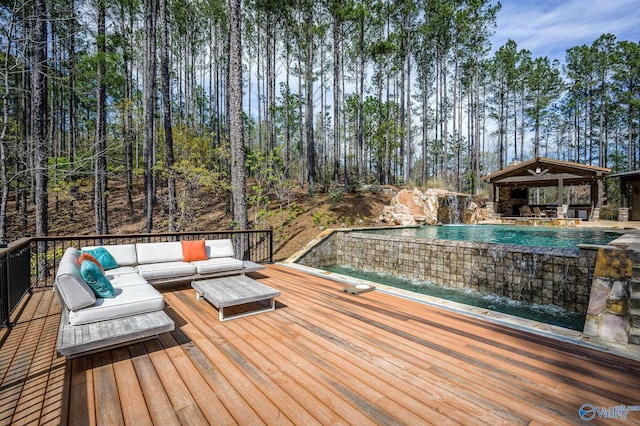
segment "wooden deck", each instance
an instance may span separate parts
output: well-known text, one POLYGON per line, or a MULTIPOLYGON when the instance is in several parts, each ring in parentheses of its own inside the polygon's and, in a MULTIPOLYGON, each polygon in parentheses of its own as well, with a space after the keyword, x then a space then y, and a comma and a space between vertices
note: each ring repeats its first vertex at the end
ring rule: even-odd
MULTIPOLYGON (((598 407, 640 404, 640 363, 496 325, 375 291, 355 296, 341 292, 342 285, 274 264, 253 277, 281 292, 276 311, 225 322, 218 321, 216 309, 205 300, 196 301, 194 290, 187 286, 165 290, 168 314, 176 321, 176 330, 151 341, 75 359, 56 358, 54 349, 60 309, 52 291, 35 292, 23 307, 15 328, 0 330, 0 424, 148 424, 358 424, 580 424, 578 409, 586 402, 598 407)), ((630 412, 625 424, 640 424, 640 412, 630 412)))

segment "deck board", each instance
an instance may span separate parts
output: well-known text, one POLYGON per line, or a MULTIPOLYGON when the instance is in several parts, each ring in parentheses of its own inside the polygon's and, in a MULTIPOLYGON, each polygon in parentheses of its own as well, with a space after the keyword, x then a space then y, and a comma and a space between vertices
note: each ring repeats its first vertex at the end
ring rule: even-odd
POLYGON ((96 354, 92 355, 92 361, 94 376, 96 411, 96 423, 99 425, 124 425, 124 420, 117 384, 110 352, 103 351, 96 354))
MULTIPOLYGON (((260 382, 265 381, 261 371, 253 364, 249 362, 236 350, 235 346, 221 337, 211 325, 218 323, 216 316, 211 315, 211 306, 206 303, 196 303, 193 309, 200 317, 193 323, 203 325, 200 329, 206 339, 215 342, 210 348, 221 372, 234 386, 246 401, 267 424, 273 421, 286 424, 293 421, 284 415, 282 411, 289 411, 292 416, 294 408, 289 397, 282 401, 282 407, 275 404, 269 399, 269 393, 265 393, 260 387, 260 382)), ((190 303, 192 298, 183 292, 176 295, 178 301, 170 297, 169 301, 176 303, 190 303)), ((179 311, 183 304, 178 304, 175 308, 179 311)), ((271 389, 276 393, 279 389, 271 389)))
POLYGON ((93 373, 90 357, 86 356, 75 359, 71 361, 67 361, 67 368, 71 368, 69 400, 69 408, 67 416, 67 420, 69 424, 84 425, 96 425, 95 412, 95 393, 93 383, 93 373))
MULTIPOLYGON (((407 345, 400 341, 390 343, 385 340, 390 336, 383 334, 380 338, 374 334, 376 329, 372 327, 373 332, 364 332, 366 326, 359 327, 358 340, 354 340, 353 327, 343 326, 344 321, 337 321, 333 323, 326 324, 326 329, 334 329, 332 339, 340 338, 350 342, 349 349, 354 351, 352 357, 364 359, 370 365, 382 363, 390 359, 392 364, 397 364, 398 360, 406 361, 397 366, 387 366, 395 375, 402 374, 398 371, 406 371, 404 389, 410 392, 413 386, 422 386, 423 392, 428 392, 436 395, 438 402, 443 400, 450 406, 454 404, 460 408, 469 407, 469 413, 477 413, 479 409, 496 409, 495 405, 485 403, 479 404, 476 392, 471 393, 471 404, 458 393, 450 395, 451 399, 446 399, 449 384, 429 374, 434 365, 426 356, 426 353, 413 345, 407 345), (417 380, 418 376, 423 380, 417 380)), ((312 331, 307 331, 311 335, 315 334, 313 330, 324 320, 324 314, 311 318, 312 323, 303 324, 302 327, 310 327, 312 331)), ((448 365, 451 361, 445 353, 443 363, 448 365)), ((460 413, 452 412, 447 415, 459 417, 460 413)), ((491 412, 487 413, 479 411, 480 415, 491 415, 491 412)), ((465 375, 466 371, 458 370, 458 374, 465 375)), ((480 381, 476 386, 485 386, 480 381)), ((488 387, 487 392, 492 391, 488 387)), ((472 414, 477 418, 477 414, 472 414)), ((479 389, 474 387, 475 391, 479 389)))
MULTIPOLYGON (((176 329, 154 340, 72 359, 55 356, 55 342, 61 306, 50 290, 30 294, 13 328, 0 332, 0 424, 191 424, 528 424, 574 424, 580 422, 577 409, 586 402, 598 406, 637 405, 640 400, 640 362, 537 335, 375 291, 355 296, 341 292, 343 285, 279 265, 271 265, 252 277, 281 292, 275 311, 220 323, 216 308, 204 300, 197 301, 188 285, 162 288, 167 303, 166 312, 176 324, 176 329)), ((640 412, 630 412, 626 424, 640 424, 640 412)))
POLYGON ((128 347, 131 353, 136 376, 140 383, 146 403, 148 409, 154 424, 171 425, 179 425, 180 421, 178 417, 178 413, 173 408, 169 397, 159 377, 159 373, 155 368, 143 343, 139 343, 128 347))
MULTIPOLYGON (((565 401, 560 399, 564 394, 549 396, 545 392, 547 386, 559 387, 564 382, 570 381, 563 369, 553 380, 546 382, 545 375, 532 376, 530 365, 523 365, 521 360, 497 359, 485 356, 477 351, 470 353, 468 345, 461 346, 453 341, 445 339, 442 329, 450 328, 458 333, 465 333, 469 339, 486 339, 481 331, 475 335, 469 335, 465 332, 467 319, 461 318, 461 325, 457 327, 446 324, 428 324, 438 326, 423 330, 409 327, 407 323, 399 318, 408 314, 384 315, 375 312, 369 312, 361 319, 372 324, 374 329, 391 331, 387 336, 395 342, 384 350, 398 356, 404 356, 400 352, 393 352, 393 348, 408 342, 418 343, 431 349, 428 353, 436 357, 441 370, 446 370, 449 377, 465 377, 465 381, 474 381, 474 376, 478 376, 475 386, 483 396, 494 394, 497 399, 507 398, 507 405, 517 395, 522 397, 519 411, 524 412, 529 410, 540 411, 540 407, 553 407, 561 413, 572 416, 571 409, 575 404, 582 405, 579 401, 572 401, 573 405, 563 407, 560 403, 565 401), (465 370, 455 371, 455 367, 462 360, 465 370), (490 371, 498 380, 486 377, 486 371, 490 371), (502 390, 502 393, 495 393, 494 389, 502 390), (398 324, 396 329, 392 327, 394 323, 398 324)), ((348 317, 358 317, 359 308, 353 303, 348 312, 342 312, 348 317)), ((327 316, 320 313, 313 318, 315 324, 327 316)), ((582 398, 589 397, 601 399, 599 395, 582 393, 582 398)), ((346 320, 338 320, 336 327, 340 327, 346 320)), ((635 380, 637 385, 637 376, 630 375, 630 380, 635 380)), ((305 292, 305 297, 314 297, 305 292)), ((376 298, 373 294, 365 297, 376 298)), ((360 330, 367 329, 361 325, 360 330)), ((569 386, 568 391, 575 390, 569 386)), ((341 310, 338 306, 332 308, 341 310)), ((320 309, 316 308, 306 313, 320 309)), ((599 392, 596 388, 593 392, 599 392)), ((388 308, 377 308, 383 310, 388 308)))
POLYGON ((233 419, 228 412, 220 402, 214 391, 210 388, 200 372, 184 350, 170 334, 166 333, 160 336, 160 341, 179 374, 184 380, 185 384, 205 417, 208 423, 224 425, 233 424, 233 419))
POLYGON ((125 348, 119 348, 112 351, 112 358, 114 366, 114 373, 118 389, 118 394, 122 401, 128 401, 122 407, 122 413, 125 424, 135 424, 139 426, 148 426, 152 425, 151 418, 145 402, 142 390, 136 376, 135 369, 128 350, 125 348))

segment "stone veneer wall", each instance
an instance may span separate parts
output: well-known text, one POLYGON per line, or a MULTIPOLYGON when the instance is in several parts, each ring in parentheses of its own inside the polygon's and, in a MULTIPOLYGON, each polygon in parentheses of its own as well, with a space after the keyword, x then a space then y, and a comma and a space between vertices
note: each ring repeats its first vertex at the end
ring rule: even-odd
POLYGON ((318 268, 324 266, 337 264, 337 257, 338 249, 346 233, 342 231, 330 231, 327 235, 323 236, 321 240, 313 246, 313 248, 304 252, 295 262, 307 266, 318 268))
POLYGON ((631 326, 630 319, 630 307, 631 283, 633 276, 633 262, 630 251, 613 247, 609 249, 599 249, 596 264, 587 315, 583 333, 587 335, 597 337, 620 344, 627 344, 629 340, 629 334, 631 326))
POLYGON ((513 245, 466 242, 381 235, 345 231, 333 233, 297 261, 312 268, 333 264, 345 265, 360 270, 393 274, 407 278, 433 282, 437 284, 505 296, 517 300, 541 304, 553 304, 575 312, 586 313, 589 302, 592 275, 597 252, 593 250, 581 250, 532 247, 513 245))

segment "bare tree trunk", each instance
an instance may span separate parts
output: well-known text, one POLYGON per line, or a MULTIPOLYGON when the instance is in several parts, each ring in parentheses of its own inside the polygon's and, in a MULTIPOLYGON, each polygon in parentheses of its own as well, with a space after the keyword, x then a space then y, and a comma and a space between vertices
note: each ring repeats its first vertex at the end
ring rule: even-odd
MULTIPOLYGON (((0 204, 0 247, 6 246, 6 217, 9 189, 9 182, 7 177, 6 158, 6 141, 7 131, 9 124, 9 103, 8 105, 10 91, 9 80, 9 60, 11 48, 13 40, 13 34, 15 23, 13 17, 15 16, 13 12, 9 28, 7 32, 7 47, 4 56, 3 76, 4 84, 4 92, 2 98, 2 114, 3 118, 2 127, 0 131, 0 176, 2 187, 2 194, 0 204)), ((14 3, 14 11, 16 5, 14 3)))
POLYGON ((499 125, 499 162, 498 166, 500 170, 505 167, 504 160, 504 114, 504 94, 503 85, 501 85, 498 95, 499 103, 499 119, 498 117, 499 125))
POLYGON ((257 37, 257 62, 256 69, 257 67, 256 76, 257 104, 258 113, 257 122, 258 146, 260 151, 264 150, 263 149, 262 143, 263 137, 263 133, 262 128, 263 124, 262 113, 262 100, 263 96, 260 94, 262 93, 260 79, 261 81, 261 59, 260 32, 258 32, 257 37))
POLYGON ((123 54, 125 86, 125 102, 123 114, 123 139, 125 163, 126 191, 127 207, 130 217, 134 217, 133 194, 133 145, 134 141, 133 126, 133 88, 132 61, 133 56, 131 52, 133 44, 133 14, 131 10, 128 11, 128 23, 124 4, 120 3, 120 16, 121 32, 128 43, 124 43, 123 54))
POLYGON ((298 92, 300 101, 298 103, 298 111, 299 147, 299 184, 302 189, 304 183, 304 176, 305 166, 304 161, 305 147, 303 117, 302 87, 303 89, 302 80, 302 60, 303 52, 299 42, 299 51, 297 64, 298 66, 298 92))
MULTIPOLYGON (((382 96, 383 88, 382 77, 380 72, 378 72, 375 78, 376 80, 375 85, 376 83, 377 96, 378 128, 382 130, 384 125, 383 118, 383 107, 382 96)), ((378 157, 377 174, 378 172, 378 182, 382 184, 388 184, 388 180, 385 172, 386 170, 386 164, 385 160, 386 156, 386 147, 388 142, 385 139, 385 148, 382 154, 378 153, 374 154, 378 157)))
POLYGON ((406 108, 406 145, 405 184, 409 184, 411 180, 412 170, 413 144, 412 126, 411 95, 411 59, 412 61, 411 55, 407 55, 407 64, 406 73, 407 85, 406 108))
POLYGON ((607 167, 607 150, 606 148, 608 144, 607 137, 607 133, 605 129, 605 124, 604 111, 606 106, 605 103, 604 94, 606 91, 606 76, 602 75, 602 85, 604 86, 601 90, 600 98, 599 113, 599 122, 598 147, 599 167, 607 167))
POLYGON ((460 130, 457 126, 457 121, 458 117, 457 110, 457 106, 460 101, 458 95, 459 64, 458 49, 454 49, 452 85, 452 97, 451 101, 452 115, 452 129, 451 134, 452 138, 451 142, 452 156, 456 158, 452 165, 452 175, 451 182, 456 191, 459 191, 459 172, 460 165, 458 159, 458 141, 460 130))
POLYGON ((320 115, 318 123, 320 127, 320 161, 321 167, 319 167, 317 179, 322 182, 326 182, 325 174, 326 170, 325 164, 326 166, 328 160, 326 131, 325 116, 326 94, 326 84, 325 80, 326 76, 324 69, 325 54, 324 50, 325 46, 324 37, 319 40, 320 50, 319 55, 320 65, 319 63, 320 72, 320 115))
MULTIPOLYGON (((24 172, 31 156, 29 155, 30 137, 30 128, 29 99, 28 95, 30 88, 30 76, 28 68, 28 63, 25 61, 22 67, 21 74, 21 82, 22 92, 20 96, 20 106, 21 114, 20 118, 21 126, 21 138, 20 147, 18 155, 19 160, 16 165, 15 174, 18 178, 16 180, 16 210, 20 216, 20 226, 23 233, 27 232, 28 225, 27 204, 27 182, 29 178, 24 172)), ((30 29, 30 25, 25 25, 22 29, 22 35, 23 39, 27 39, 30 29)))
POLYGON ((77 127, 78 117, 76 95, 76 39, 77 23, 75 5, 75 0, 70 0, 69 8, 70 18, 69 26, 70 30, 68 49, 69 86, 68 103, 68 150, 67 155, 70 165, 69 178, 71 181, 71 185, 69 189, 69 214, 71 218, 76 218, 75 201, 78 189, 78 185, 76 182, 76 169, 75 162, 77 146, 77 136, 78 132, 77 127))
MULTIPOLYGON (((347 186, 350 183, 348 170, 349 144, 349 139, 347 136, 347 126, 342 125, 343 157, 342 157, 344 178, 347 186)), ((346 84, 344 76, 345 74, 345 67, 344 60, 341 60, 341 70, 340 68, 341 82, 342 86, 340 103, 342 111, 341 116, 341 123, 347 123, 346 113, 344 106, 344 95, 346 92, 346 84)), ((341 50, 340 57, 344 59, 344 43, 341 50)), ((352 148, 352 152, 357 156, 357 149, 352 148)), ((354 163, 352 159, 351 166, 353 169, 354 163)), ((359 183, 363 181, 358 179, 359 183)))
POLYGON ((525 106, 526 99, 525 94, 525 90, 523 87, 521 95, 521 104, 520 113, 521 117, 520 122, 520 158, 519 156, 520 161, 524 161, 524 148, 525 126, 525 106))
POLYGON ((306 73, 305 77, 306 91, 306 117, 305 121, 307 145, 307 157, 309 194, 314 194, 315 177, 315 147, 314 134, 313 111, 313 67, 314 57, 312 25, 313 25, 313 7, 309 6, 306 18, 307 43, 306 48, 306 73))
POLYGON ((74 177, 73 163, 75 158, 77 145, 77 131, 76 127, 77 119, 76 92, 75 63, 75 49, 76 27, 75 4, 75 0, 71 0, 69 8, 72 15, 71 17, 69 43, 68 53, 69 57, 69 114, 69 138, 68 155, 69 161, 72 166, 71 174, 70 178, 74 177))
MULTIPOLYGON (((339 81, 340 77, 340 53, 341 25, 341 21, 338 15, 339 12, 334 12, 333 33, 333 113, 334 124, 333 127, 333 145, 333 178, 336 182, 339 180, 340 130, 340 111, 339 107, 340 91, 339 81)), ((345 178, 348 176, 345 169, 345 178)), ((345 185, 349 184, 345 180, 345 185)))
POLYGON ((166 0, 160 0, 161 42, 161 70, 162 82, 163 112, 165 136, 166 161, 168 172, 167 184, 168 188, 168 212, 169 232, 176 232, 176 194, 175 179, 172 126, 171 100, 170 93, 169 58, 168 33, 166 11, 166 0))
MULTIPOLYGON (((37 236, 48 236, 48 154, 49 144, 47 138, 47 42, 47 21, 46 0, 34 0, 32 33, 33 46, 33 59, 31 67, 32 96, 31 103, 31 135, 33 143, 32 169, 35 174, 34 196, 35 200, 35 227, 37 236)), ((40 278, 44 278, 47 274, 46 255, 47 245, 45 241, 38 243, 37 248, 38 268, 42 275, 40 278)))
POLYGON ((364 180, 364 141, 363 130, 364 102, 364 91, 365 69, 365 54, 364 37, 365 33, 364 24, 364 15, 362 15, 359 27, 358 41, 359 59, 357 86, 358 86, 358 105, 356 131, 356 145, 357 147, 356 164, 358 179, 362 181, 364 180))
POLYGON ((267 60, 266 79, 267 86, 266 90, 267 100, 266 109, 267 129, 268 133, 267 138, 267 150, 272 151, 275 146, 275 112, 276 98, 275 91, 276 81, 275 58, 276 53, 275 20, 270 10, 267 15, 266 60, 267 60))
POLYGON ((400 134, 399 160, 400 164, 400 169, 396 177, 396 181, 402 179, 404 184, 408 183, 408 180, 406 170, 407 165, 405 160, 406 150, 406 135, 404 131, 406 124, 406 105, 405 101, 406 91, 405 92, 406 84, 406 77, 405 60, 407 55, 405 55, 404 46, 404 37, 401 46, 400 74, 399 78, 400 96, 399 104, 400 110, 400 127, 402 130, 400 134))
MULTIPOLYGON (((220 77, 222 64, 221 64, 219 48, 218 47, 220 43, 216 43, 215 48, 215 74, 216 76, 214 88, 215 92, 215 107, 214 114, 216 118, 216 125, 215 129, 216 139, 216 146, 220 146, 223 138, 222 137, 223 126, 222 125, 224 114, 221 104, 221 79, 220 77)), ((219 40, 218 34, 216 32, 216 36, 219 40)))
POLYGON ((480 143, 480 89, 479 62, 477 56, 474 66, 474 107, 475 105, 474 114, 475 119, 474 122, 474 135, 475 157, 475 173, 476 177, 475 182, 475 194, 479 194, 481 174, 480 163, 481 148, 480 143))
MULTIPOLYGON (((236 228, 242 230, 248 229, 248 217, 246 199, 246 180, 244 134, 242 104, 242 52, 241 29, 241 0, 229 0, 229 32, 230 36, 229 51, 229 86, 228 90, 229 104, 231 155, 231 177, 233 204, 233 215, 236 228)), ((243 252, 242 257, 246 257, 243 252)))
POLYGON ((144 163, 145 198, 146 230, 147 234, 151 232, 153 228, 153 208, 155 200, 155 190, 153 169, 155 126, 154 118, 155 114, 156 77, 156 28, 157 2, 154 0, 145 0, 144 5, 145 51, 143 66, 143 86, 144 144, 143 153, 144 163))
POLYGON ((384 118, 385 124, 385 139, 384 162, 384 181, 385 185, 389 185, 391 182, 391 169, 390 146, 391 142, 390 127, 390 77, 389 60, 388 55, 385 55, 385 71, 386 81, 384 118))
POLYGON ((285 43, 286 55, 285 68, 286 72, 285 83, 285 176, 288 180, 290 176, 290 162, 291 140, 290 111, 291 106, 290 101, 290 27, 285 24, 285 43))
POLYGON ((98 57, 97 82, 97 98, 96 131, 95 153, 96 157, 95 170, 94 196, 95 206, 95 230, 98 235, 103 235, 108 233, 107 209, 107 164, 106 151, 107 147, 106 136, 106 86, 104 82, 104 78, 106 74, 106 65, 105 60, 106 50, 105 29, 106 9, 104 0, 97 0, 98 16, 98 28, 97 45, 98 57))
POLYGON ((627 128, 629 129, 627 139, 627 150, 628 154, 627 163, 627 171, 632 171, 635 161, 635 155, 630 154, 635 151, 633 148, 633 104, 629 103, 629 105, 627 108, 627 128))
POLYGON ((32 133, 34 153, 33 162, 35 174, 36 236, 46 236, 48 232, 48 194, 47 190, 48 178, 48 146, 46 121, 47 117, 47 23, 46 0, 34 0, 34 9, 33 40, 34 44, 32 70, 32 133))
MULTIPOLYGON (((422 159, 423 163, 422 165, 421 180, 423 185, 426 183, 428 176, 427 159, 428 161, 428 131, 427 133, 428 126, 423 124, 422 129, 422 138, 421 142, 422 148, 422 159)), ((428 99, 427 78, 424 76, 421 78, 425 81, 421 84, 422 88, 422 94, 421 92, 422 99, 421 106, 422 104, 421 114, 423 123, 428 123, 428 99)))

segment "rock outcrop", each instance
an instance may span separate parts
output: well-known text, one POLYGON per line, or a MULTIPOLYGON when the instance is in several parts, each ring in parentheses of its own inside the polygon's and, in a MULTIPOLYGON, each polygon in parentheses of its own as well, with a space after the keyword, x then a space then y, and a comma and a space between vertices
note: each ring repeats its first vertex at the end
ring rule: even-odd
POLYGON ((477 219, 478 206, 475 202, 471 201, 469 195, 451 192, 446 190, 429 188, 424 192, 417 189, 409 190, 403 189, 391 200, 391 205, 385 207, 379 219, 380 222, 392 225, 410 226, 418 224, 425 224, 432 225, 440 223, 475 223, 477 219))

